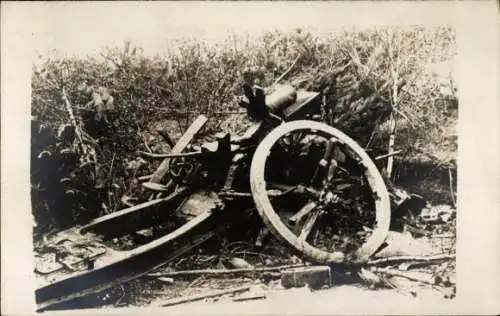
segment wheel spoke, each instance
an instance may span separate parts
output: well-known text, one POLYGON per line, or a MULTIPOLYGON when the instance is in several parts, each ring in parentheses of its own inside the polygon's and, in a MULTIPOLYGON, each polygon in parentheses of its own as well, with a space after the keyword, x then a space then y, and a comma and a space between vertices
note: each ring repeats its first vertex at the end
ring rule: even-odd
POLYGON ((337 183, 335 187, 334 191, 339 192, 341 192, 352 187, 354 185, 350 183, 337 183))
POLYGON ((294 145, 300 145, 301 142, 305 135, 304 131, 297 131, 297 132, 292 134, 292 141, 294 145))
POLYGON ((360 156, 355 153, 352 149, 347 146, 343 146, 343 150, 338 151, 337 154, 337 155, 341 156, 340 155, 344 154, 344 160, 346 155, 348 156, 356 162, 356 164, 360 165, 364 165, 364 164, 360 156))
POLYGON ((291 224, 295 224, 301 221, 302 218, 308 214, 316 207, 316 203, 314 202, 309 202, 299 210, 296 214, 289 218, 289 223, 291 224))
POLYGON ((345 153, 341 150, 340 146, 335 146, 333 153, 333 157, 337 162, 341 163, 345 162, 346 158, 346 157, 345 153))
POLYGON ((319 161, 312 178, 310 183, 313 185, 317 183, 319 178, 321 177, 325 170, 327 170, 329 166, 330 160, 335 143, 337 143, 337 139, 335 138, 330 138, 327 143, 326 145, 324 154, 322 159, 319 161))
POLYGON ((301 185, 292 185, 275 182, 266 181, 266 189, 267 191, 272 190, 278 190, 282 191, 281 195, 290 194, 288 193, 302 194, 306 194, 314 198, 319 198, 320 194, 320 192, 314 188, 301 185))
POLYGON ((282 138, 278 140, 278 143, 281 148, 285 153, 289 153, 290 150, 289 147, 290 144, 285 141, 285 138, 282 138))
POLYGON ((298 238, 299 240, 303 242, 306 241, 306 240, 310 233, 321 211, 317 210, 314 212, 313 212, 303 227, 298 238))
POLYGON ((326 182, 326 183, 330 183, 333 179, 337 169, 338 164, 336 160, 331 158, 327 173, 326 182))

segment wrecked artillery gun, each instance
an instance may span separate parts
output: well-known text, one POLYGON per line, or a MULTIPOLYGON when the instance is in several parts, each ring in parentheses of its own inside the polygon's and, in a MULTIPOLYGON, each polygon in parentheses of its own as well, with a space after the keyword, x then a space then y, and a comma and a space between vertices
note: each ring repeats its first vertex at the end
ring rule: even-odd
POLYGON ((343 263, 360 264, 367 260, 383 243, 389 230, 391 206, 387 188, 373 161, 354 140, 333 127, 318 121, 324 111, 321 95, 315 92, 299 91, 287 86, 280 86, 267 95, 261 87, 244 85, 245 96, 240 99, 240 105, 246 108, 254 124, 242 135, 217 134, 214 141, 197 146, 191 143, 208 118, 200 115, 167 154, 149 155, 163 160, 154 174, 144 178, 143 188, 150 192, 152 198, 148 201, 93 220, 85 226, 74 227, 48 237, 39 245, 35 246, 36 259, 35 272, 37 279, 36 299, 39 310, 54 308, 57 304, 90 294, 136 278, 180 256, 252 214, 256 208, 265 225, 261 233, 269 231, 282 240, 299 256, 314 263, 331 264, 343 263), (153 232, 134 248, 124 250, 116 247, 112 240, 124 235, 136 234, 146 228, 153 232))

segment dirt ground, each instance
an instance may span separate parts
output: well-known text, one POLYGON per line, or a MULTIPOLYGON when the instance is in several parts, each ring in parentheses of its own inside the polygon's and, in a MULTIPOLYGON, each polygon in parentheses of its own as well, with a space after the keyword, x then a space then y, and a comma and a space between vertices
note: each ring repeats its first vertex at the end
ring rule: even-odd
POLYGON ((172 314, 193 314, 200 313, 214 315, 230 314, 236 312, 240 314, 284 314, 288 313, 301 314, 313 313, 320 314, 345 313, 346 310, 365 311, 369 307, 375 310, 388 305, 404 310, 409 310, 421 307, 422 302, 429 304, 449 304, 450 300, 444 300, 438 291, 427 289, 420 289, 420 299, 413 298, 394 290, 387 289, 374 291, 358 285, 343 285, 327 289, 313 292, 306 288, 300 288, 285 290, 271 290, 265 291, 266 299, 241 302, 235 302, 228 298, 213 303, 197 302, 169 307, 165 307, 162 311, 172 314), (353 301, 364 303, 361 305, 353 305, 353 301))

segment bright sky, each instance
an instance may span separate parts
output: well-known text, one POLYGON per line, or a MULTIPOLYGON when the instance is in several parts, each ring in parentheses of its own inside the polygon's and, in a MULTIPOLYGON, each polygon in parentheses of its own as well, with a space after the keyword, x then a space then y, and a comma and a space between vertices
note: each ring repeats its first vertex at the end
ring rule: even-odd
MULTIPOLYGON (((378 2, 359 2, 350 3, 340 2, 273 2, 117 2, 13 3, 9 3, 9 18, 17 20, 21 31, 27 32, 32 41, 32 48, 40 52, 56 49, 65 54, 86 54, 99 52, 104 46, 122 46, 127 39, 135 45, 144 48, 145 54, 155 54, 166 49, 168 40, 190 37, 202 38, 212 42, 225 38, 230 34, 259 34, 266 30, 291 30, 300 27, 318 32, 328 32, 351 26, 364 27, 383 24, 395 24, 422 23, 422 18, 428 23, 445 23, 455 15, 449 15, 444 19, 440 8, 444 3, 427 4, 423 6, 418 3, 378 2)), ((446 10, 451 11, 448 4, 446 10)))

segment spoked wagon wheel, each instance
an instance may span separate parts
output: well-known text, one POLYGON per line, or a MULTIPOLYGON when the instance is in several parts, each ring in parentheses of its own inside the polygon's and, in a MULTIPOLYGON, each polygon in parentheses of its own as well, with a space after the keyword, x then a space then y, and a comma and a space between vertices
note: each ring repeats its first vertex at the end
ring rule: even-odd
POLYGON ((317 263, 339 263, 344 262, 359 263, 367 260, 380 246, 384 241, 388 232, 390 221, 390 202, 387 189, 379 172, 369 157, 355 141, 340 131, 323 123, 302 120, 285 123, 276 128, 264 138, 257 148, 252 161, 250 176, 252 193, 257 209, 265 224, 276 236, 280 237, 307 259, 317 263), (274 189, 279 189, 286 198, 270 200, 268 193, 274 189))

